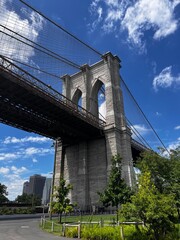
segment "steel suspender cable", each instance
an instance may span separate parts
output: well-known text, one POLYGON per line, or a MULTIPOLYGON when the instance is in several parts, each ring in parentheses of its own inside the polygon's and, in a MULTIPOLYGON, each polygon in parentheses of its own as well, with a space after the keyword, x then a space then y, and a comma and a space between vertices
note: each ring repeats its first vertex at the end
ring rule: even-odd
POLYGON ((93 48, 92 47, 81 40, 74 35, 72 34, 61 26, 46 16, 31 6, 22 0, 18 0, 27 6, 31 9, 39 14, 54 25, 59 28, 73 38, 85 46, 93 51, 97 54, 101 56, 103 55, 100 52, 93 48))
MULTIPOLYGON (((43 50, 41 50, 45 48, 41 47, 42 49, 41 49, 30 44, 15 37, 7 33, 3 33, 4 32, 0 31, 1 32, 4 34, 24 44, 45 54, 62 62, 64 62, 64 63, 77 69, 81 69, 79 68, 81 67, 76 64, 61 56, 54 53, 53 53, 47 49, 46 51, 43 50)), ((31 41, 30 41, 31 43, 33 42, 31 41)), ((23 36, 22 37, 23 39, 23 36)))
POLYGON ((166 150, 169 155, 170 153, 164 144, 155 130, 152 125, 149 121, 146 116, 142 110, 134 97, 126 84, 122 78, 121 76, 121 79, 125 87, 130 95, 137 106, 139 110, 149 125, 160 142, 164 148, 166 150))
POLYGON ((135 135, 136 135, 143 145, 146 144, 148 147, 149 148, 152 150, 151 146, 147 143, 147 142, 139 132, 132 124, 127 118, 126 116, 126 119, 129 124, 129 126, 135 135))

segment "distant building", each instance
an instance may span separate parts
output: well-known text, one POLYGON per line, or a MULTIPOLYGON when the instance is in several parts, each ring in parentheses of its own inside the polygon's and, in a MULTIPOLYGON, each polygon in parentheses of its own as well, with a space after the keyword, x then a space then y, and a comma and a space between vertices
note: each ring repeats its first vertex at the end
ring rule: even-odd
POLYGON ((29 185, 29 194, 32 194, 37 196, 41 198, 42 199, 43 190, 46 178, 47 177, 40 176, 42 175, 34 174, 36 175, 30 176, 29 185))
POLYGON ((52 184, 52 178, 46 178, 46 180, 44 186, 42 198, 42 204, 47 205, 50 201, 51 190, 52 184))
POLYGON ((24 182, 23 187, 23 194, 30 194, 29 181, 25 181, 27 182, 24 182))

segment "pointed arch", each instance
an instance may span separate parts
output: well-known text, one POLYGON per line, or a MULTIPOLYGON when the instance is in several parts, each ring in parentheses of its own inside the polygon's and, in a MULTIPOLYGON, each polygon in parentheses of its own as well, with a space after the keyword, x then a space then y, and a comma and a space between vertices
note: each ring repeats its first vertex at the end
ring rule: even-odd
MULTIPOLYGON (((91 95, 90 109, 91 113, 97 117, 102 118, 100 110, 104 109, 103 110, 105 114, 106 110, 105 93, 105 86, 103 82, 98 79, 97 80, 94 84, 92 88, 91 95)), ((105 120, 105 115, 104 118, 105 120)))
POLYGON ((82 106, 82 91, 80 89, 76 89, 76 90, 72 98, 72 100, 78 107, 78 105, 82 106))

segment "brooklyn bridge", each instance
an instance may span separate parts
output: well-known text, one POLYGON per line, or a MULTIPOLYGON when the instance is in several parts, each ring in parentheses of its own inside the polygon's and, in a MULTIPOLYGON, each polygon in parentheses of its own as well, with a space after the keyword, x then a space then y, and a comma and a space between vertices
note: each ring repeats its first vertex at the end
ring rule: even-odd
POLYGON ((111 157, 119 152, 122 158, 122 175, 128 185, 133 186, 135 179, 133 164, 140 152, 151 147, 143 137, 134 129, 125 113, 123 97, 122 84, 125 84, 120 74, 121 60, 110 52, 103 54, 94 49, 39 12, 20 0, 16 0, 8 3, 1 1, 0 15, 3 20, 0 25, 0 122, 30 132, 37 133, 55 140, 54 185, 58 184, 59 179, 63 175, 65 179, 73 185, 74 189, 71 195, 71 200, 77 203, 83 209, 87 209, 92 204, 96 205, 98 201, 97 192, 105 187, 111 167, 111 157), (104 96, 106 115, 102 116, 99 107, 100 95, 104 96), (7 9, 5 15, 3 9, 7 9))

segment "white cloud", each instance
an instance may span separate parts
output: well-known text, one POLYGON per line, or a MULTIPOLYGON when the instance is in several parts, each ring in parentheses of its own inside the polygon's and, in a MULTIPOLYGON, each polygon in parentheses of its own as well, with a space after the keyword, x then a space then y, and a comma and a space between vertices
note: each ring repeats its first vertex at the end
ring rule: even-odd
POLYGON ((176 140, 178 141, 175 141, 170 144, 169 145, 167 149, 170 151, 171 150, 173 150, 180 146, 180 137, 176 140))
POLYGON ((18 168, 14 166, 13 167, 12 165, 11 170, 14 174, 19 174, 23 173, 27 171, 27 168, 22 166, 23 167, 18 168))
POLYGON ((118 30, 123 31, 127 31, 128 35, 128 41, 132 44, 138 46, 143 52, 145 49, 145 43, 143 40, 144 33, 148 30, 152 30, 152 39, 157 40, 163 38, 173 33, 177 30, 178 26, 178 20, 175 19, 174 12, 175 7, 180 4, 180 0, 176 0, 172 1, 168 0, 140 0, 136 1, 124 0, 101 0, 99 1, 92 1, 91 8, 91 13, 93 12, 96 17, 92 25, 96 22, 95 26, 93 26, 93 30, 98 24, 102 23, 102 26, 101 26, 105 33, 107 33, 118 30), (99 18, 98 9, 100 7, 102 8, 101 15, 101 21, 96 20, 99 18))
POLYGON ((0 167, 0 174, 4 174, 4 175, 8 174, 10 170, 8 169, 10 168, 4 167, 0 167))
POLYGON ((180 124, 178 127, 177 125, 174 129, 176 130, 180 130, 180 124))
POLYGON ((35 158, 33 158, 32 161, 33 163, 37 163, 39 161, 35 158))
POLYGON ((32 156, 43 156, 48 154, 52 154, 54 153, 54 149, 52 148, 39 148, 33 147, 30 147, 26 148, 21 148, 17 150, 19 151, 15 151, 11 153, 9 153, 3 152, 5 153, 0 153, 0 161, 10 161, 18 159, 23 159, 28 158, 32 156))
POLYGON ((102 19, 102 15, 103 11, 102 7, 99 6, 98 8, 98 4, 99 0, 95 0, 95 2, 94 0, 90 6, 90 10, 91 14, 95 11, 96 11, 97 17, 97 19, 92 23, 90 32, 94 31, 98 25, 101 21, 102 19))
POLYGON ((7 0, 3 0, 2 2, 1 0, 0 11, 0 19, 1 25, 9 29, 5 29, 4 27, 0 27, 1 32, 0 33, 1 43, 0 54, 7 56, 14 59, 22 61, 27 63, 28 62, 30 57, 31 57, 35 54, 33 48, 22 43, 23 42, 17 41, 14 37, 26 42, 28 41, 21 38, 21 37, 11 32, 11 30, 22 35, 26 38, 32 41, 36 42, 39 34, 39 32, 43 27, 44 20, 43 19, 40 15, 35 12, 28 12, 23 8, 21 8, 21 13, 20 11, 19 15, 14 11, 10 11, 7 6, 7 2, 10 2, 7 0), (9 34, 10 36, 7 35, 9 34))
POLYGON ((172 71, 172 66, 171 66, 164 68, 160 73, 160 74, 156 76, 155 77, 153 81, 153 87, 156 92, 160 86, 162 88, 167 88, 172 86, 173 85, 177 86, 178 85, 180 84, 180 74, 177 76, 173 76, 172 71))
MULTIPOLYGON (((151 132, 151 129, 148 128, 142 124, 136 124, 132 126, 132 129, 135 129, 139 134, 143 136, 151 132)), ((132 137, 133 138, 137 139, 136 138, 136 136, 133 132, 132 137)))
POLYGON ((141 40, 145 31, 151 29, 155 31, 153 38, 155 39, 159 39, 165 37, 170 34, 172 34, 176 30, 178 26, 178 22, 174 19, 173 13, 175 6, 176 5, 167 0, 139 0, 132 6, 127 9, 125 16, 122 22, 123 27, 127 29, 128 31, 129 39, 133 41, 136 44, 140 46, 142 45, 141 40))
POLYGON ((43 147, 39 148, 37 147, 37 143, 42 144, 51 143, 49 142, 53 141, 45 137, 37 136, 33 137, 33 136, 21 138, 13 137, 8 136, 3 140, 0 141, 1 145, 4 144, 5 146, 6 144, 6 148, 4 148, 0 149, 0 161, 7 161, 9 162, 18 159, 24 159, 29 158, 33 156, 33 162, 37 162, 35 156, 41 156, 54 153, 54 149, 50 147, 49 148, 43 147), (13 144, 13 147, 7 147, 7 145, 13 144), (32 146, 28 146, 31 144, 36 144, 36 147, 32 146), (24 147, 25 144, 26 147, 24 147), (23 143, 23 147, 22 146, 23 143))
POLYGON ((157 111, 155 114, 157 117, 160 117, 162 114, 157 111))
POLYGON ((9 160, 13 160, 18 158, 19 157, 17 153, 0 153, 0 161, 9 160))
POLYGON ((22 178, 21 175, 17 174, 13 174, 13 173, 8 175, 5 177, 7 178, 2 181, 2 182, 6 187, 7 185, 8 196, 7 196, 9 200, 13 200, 18 196, 16 195, 20 195, 22 194, 23 184, 27 179, 22 178))
POLYGON ((30 147, 25 149, 24 148, 24 153, 27 158, 27 156, 36 155, 44 155, 48 153, 52 153, 52 149, 40 148, 30 147))
POLYGON ((51 140, 45 137, 38 137, 40 136, 32 137, 33 136, 21 138, 12 137, 8 136, 9 137, 6 137, 4 141, 1 142, 5 144, 18 143, 24 143, 28 142, 33 143, 44 143, 49 141, 51 140))
POLYGON ((157 67, 157 63, 154 61, 152 61, 152 70, 155 75, 156 73, 157 67))
POLYGON ((2 173, 2 176, 1 174, 0 178, 1 183, 7 186, 8 196, 7 196, 9 200, 14 200, 17 196, 22 194, 23 183, 28 179, 24 179, 21 175, 22 175, 28 171, 29 170, 25 167, 24 166, 20 167, 19 168, 13 165, 12 166, 6 167, 1 167, 0 169, 0 173, 2 173))
POLYGON ((169 157, 169 153, 171 153, 171 151, 177 149, 180 145, 180 136, 177 140, 172 142, 166 147, 167 151, 160 151, 160 154, 165 157, 169 157))
MULTIPOLYGON (((1 167, 0 169, 0 173, 2 173, 6 175, 11 172, 11 174, 21 174, 26 172, 29 170, 27 168, 23 166, 19 168, 13 165, 10 167, 1 167)), ((8 176, 5 176, 9 178, 9 174, 8 176)))

